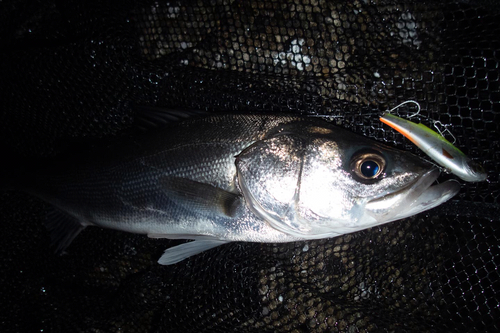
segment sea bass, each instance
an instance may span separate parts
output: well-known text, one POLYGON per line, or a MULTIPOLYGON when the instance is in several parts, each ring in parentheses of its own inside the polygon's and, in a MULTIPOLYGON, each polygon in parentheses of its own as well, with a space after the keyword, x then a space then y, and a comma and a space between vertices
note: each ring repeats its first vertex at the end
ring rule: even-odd
POLYGON ((146 235, 154 238, 187 239, 195 240, 167 249, 158 262, 162 264, 173 264, 203 251, 228 242, 286 242, 334 237, 404 218, 435 207, 453 197, 461 187, 455 180, 433 185, 440 172, 431 164, 407 152, 391 148, 318 119, 293 116, 254 115, 209 115, 201 117, 192 117, 156 130, 94 149, 88 153, 32 167, 24 166, 21 177, 7 181, 4 187, 26 191, 51 204, 55 208, 46 222, 59 251, 65 249, 83 228, 97 226, 146 235))

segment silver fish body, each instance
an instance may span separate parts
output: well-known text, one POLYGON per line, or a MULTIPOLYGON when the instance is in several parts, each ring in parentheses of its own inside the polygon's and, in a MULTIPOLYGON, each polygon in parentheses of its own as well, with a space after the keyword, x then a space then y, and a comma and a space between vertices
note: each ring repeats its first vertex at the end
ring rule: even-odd
POLYGON ((460 186, 454 181, 431 186, 440 173, 432 165, 411 154, 385 146, 317 119, 288 116, 224 115, 189 119, 146 135, 96 149, 88 155, 40 168, 20 187, 57 207, 57 212, 48 223, 61 250, 67 246, 83 227, 92 225, 163 238, 196 240, 167 250, 160 260, 161 264, 171 264, 209 248, 231 241, 262 242, 283 242, 331 237, 360 230, 409 216, 439 205, 457 193, 460 186))

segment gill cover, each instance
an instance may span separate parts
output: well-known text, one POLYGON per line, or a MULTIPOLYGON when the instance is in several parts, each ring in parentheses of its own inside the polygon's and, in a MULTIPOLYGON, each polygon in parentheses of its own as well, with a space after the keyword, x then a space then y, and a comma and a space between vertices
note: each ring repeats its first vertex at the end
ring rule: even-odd
POLYGON ((269 223, 276 229, 293 236, 310 239, 339 235, 329 227, 332 216, 332 206, 342 210, 345 206, 338 202, 334 206, 333 201, 339 198, 334 192, 340 190, 332 187, 332 180, 341 163, 337 153, 338 149, 335 143, 319 135, 312 135, 306 132, 301 135, 286 133, 282 133, 270 138, 256 142, 238 155, 236 162, 238 177, 238 183, 247 203, 255 214, 269 223))
POLYGON ((237 156, 236 163, 239 185, 247 202, 254 213, 271 224, 279 230, 289 233, 290 228, 300 232, 303 227, 295 221, 295 208, 298 202, 300 185, 300 176, 303 159, 303 143, 299 138, 289 135, 280 135, 264 140, 258 141, 244 150, 237 156))

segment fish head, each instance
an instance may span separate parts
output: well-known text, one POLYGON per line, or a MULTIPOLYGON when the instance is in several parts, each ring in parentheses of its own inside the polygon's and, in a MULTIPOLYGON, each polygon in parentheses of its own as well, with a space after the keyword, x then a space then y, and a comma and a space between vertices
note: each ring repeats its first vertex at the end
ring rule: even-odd
POLYGON ((433 185, 440 173, 432 164, 410 153, 389 147, 342 129, 326 125, 310 125, 297 124, 282 128, 276 133, 256 142, 237 156, 238 185, 250 209, 258 216, 276 229, 300 239, 315 239, 332 237, 364 229, 410 216, 432 208, 446 201, 458 193, 460 186, 455 180, 433 185))

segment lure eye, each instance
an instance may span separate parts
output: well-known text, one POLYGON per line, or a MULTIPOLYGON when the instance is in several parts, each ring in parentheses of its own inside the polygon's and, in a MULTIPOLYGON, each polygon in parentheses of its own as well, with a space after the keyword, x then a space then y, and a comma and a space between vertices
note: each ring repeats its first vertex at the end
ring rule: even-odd
POLYGON ((379 152, 365 152, 356 153, 351 160, 350 167, 351 165, 351 173, 355 179, 361 182, 366 183, 371 183, 381 178, 381 176, 385 169, 386 162, 384 158, 379 152))

